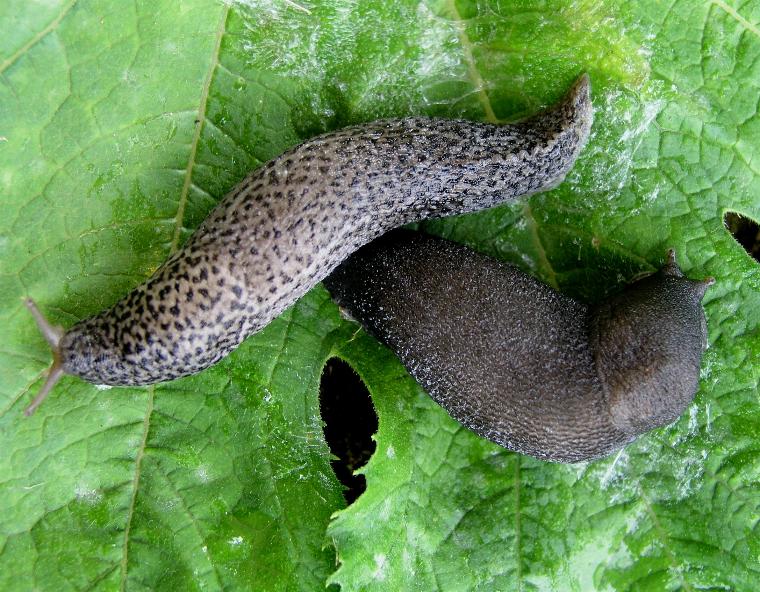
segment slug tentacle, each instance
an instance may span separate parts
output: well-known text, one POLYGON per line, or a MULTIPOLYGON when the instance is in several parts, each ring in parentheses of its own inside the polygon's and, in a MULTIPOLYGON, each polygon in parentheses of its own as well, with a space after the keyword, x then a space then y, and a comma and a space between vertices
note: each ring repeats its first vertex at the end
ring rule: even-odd
POLYGON ((65 332, 62 326, 51 325, 40 311, 33 299, 27 297, 24 300, 24 304, 32 315, 41 333, 55 353, 57 352, 61 340, 65 332))
POLYGON ((572 462, 607 456, 647 430, 675 421, 697 391, 701 356, 706 344, 706 326, 700 300, 711 280, 695 281, 684 278, 672 252, 662 270, 634 283, 619 294, 591 308, 557 292, 514 267, 452 242, 408 231, 393 231, 358 251, 338 267, 324 283, 338 304, 395 352, 411 374, 451 416, 480 435, 510 449, 546 460, 572 462))
POLYGON ((583 75, 555 107, 517 123, 502 125, 418 117, 373 122, 321 135, 291 149, 250 174, 222 200, 180 250, 172 255, 151 277, 108 310, 75 324, 60 340, 61 367, 66 372, 97 384, 142 385, 169 380, 198 372, 222 358, 253 332, 258 331, 326 276, 331 270, 359 247, 392 228, 423 219, 473 211, 553 187, 563 180, 589 135, 592 118, 588 76, 583 75))
POLYGON ((35 397, 31 404, 24 410, 25 416, 30 416, 45 399, 59 380, 63 376, 64 372, 61 362, 60 349, 59 345, 64 333, 64 329, 59 326, 54 326, 49 323, 31 298, 24 298, 24 305, 29 309, 40 331, 50 346, 53 354, 53 363, 48 371, 44 385, 35 397))

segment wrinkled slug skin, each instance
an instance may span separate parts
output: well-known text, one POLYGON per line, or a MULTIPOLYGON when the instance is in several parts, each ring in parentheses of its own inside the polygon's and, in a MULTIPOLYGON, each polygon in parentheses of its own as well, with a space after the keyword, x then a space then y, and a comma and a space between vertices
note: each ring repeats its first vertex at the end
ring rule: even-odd
POLYGON ((700 300, 711 280, 694 281, 684 278, 673 259, 661 271, 635 283, 598 306, 589 307, 555 291, 517 268, 452 242, 409 231, 396 230, 361 249, 338 267, 324 282, 334 299, 370 332, 390 347, 422 387, 455 419, 478 434, 512 450, 546 460, 570 463, 605 456, 628 443, 645 431, 675 421, 691 401, 697 389, 701 356, 706 344, 706 324, 700 300))
POLYGON ((587 138, 592 120, 588 78, 583 75, 554 109, 511 125, 495 125, 465 121, 418 118, 379 121, 316 137, 290 150, 253 172, 226 196, 180 250, 171 256, 152 277, 108 310, 74 325, 60 340, 60 360, 63 371, 97 384, 124 385, 152 384, 195 373, 218 361, 308 291, 357 248, 388 230, 413 221, 476 210, 553 187, 563 180, 587 138))

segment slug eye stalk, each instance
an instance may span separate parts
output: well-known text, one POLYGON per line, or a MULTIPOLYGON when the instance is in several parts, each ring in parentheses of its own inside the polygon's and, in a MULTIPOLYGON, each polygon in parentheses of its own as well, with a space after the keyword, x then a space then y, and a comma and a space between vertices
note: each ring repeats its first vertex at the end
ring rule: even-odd
POLYGON ((62 366, 59 344, 65 332, 63 328, 59 326, 51 325, 44 316, 31 298, 24 298, 24 304, 31 313, 41 333, 50 346, 53 354, 53 362, 48 372, 45 382, 43 386, 32 402, 24 411, 24 416, 31 416, 52 390, 56 384, 65 373, 62 366))

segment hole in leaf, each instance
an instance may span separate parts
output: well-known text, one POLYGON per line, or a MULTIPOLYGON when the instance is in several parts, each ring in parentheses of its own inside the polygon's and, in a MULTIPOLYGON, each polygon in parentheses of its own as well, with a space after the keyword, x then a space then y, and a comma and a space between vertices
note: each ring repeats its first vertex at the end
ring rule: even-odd
POLYGON ((353 475, 355 470, 366 464, 377 446, 371 437, 378 429, 378 419, 367 388, 349 364, 337 358, 328 360, 323 370, 320 387, 320 407, 322 419, 325 423, 324 431, 325 437, 331 451, 339 460, 332 460, 332 467, 339 481, 347 487, 343 495, 349 505, 356 500, 366 488, 366 481, 364 475, 353 475))
POLYGON ((760 229, 756 222, 735 212, 726 212, 724 219, 724 223, 726 227, 740 245, 756 260, 760 261, 760 229))

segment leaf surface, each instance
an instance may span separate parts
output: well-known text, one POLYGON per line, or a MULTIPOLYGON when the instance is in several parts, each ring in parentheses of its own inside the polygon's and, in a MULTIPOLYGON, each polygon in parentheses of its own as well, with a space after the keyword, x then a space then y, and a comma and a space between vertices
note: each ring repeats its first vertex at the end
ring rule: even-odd
POLYGON ((668 2, 524 1, 329 2, 160 0, 151 3, 84 0, 10 2, 0 5, 0 201, 0 322, 0 588, 18 590, 204 589, 316 590, 331 582, 346 590, 754 590, 760 575, 760 455, 758 414, 760 283, 758 268, 722 226, 727 209, 760 220, 760 2, 668 2), (21 416, 51 359, 20 300, 34 296, 52 321, 67 326, 108 306, 144 279, 195 229, 215 203, 250 170, 315 133, 381 117, 421 114, 501 121, 535 112, 558 98, 581 70, 591 73, 596 118, 590 142, 563 186, 521 203, 423 226, 517 264, 568 294, 593 302, 661 263, 666 249, 674 246, 688 275, 717 277, 705 301, 711 340, 696 401, 676 424, 645 436, 613 458, 571 466, 544 463, 501 450, 459 427, 416 386, 393 356, 341 316, 320 287, 218 365, 202 374, 154 387, 101 389, 66 377, 32 419, 21 416), (317 395, 321 368, 333 354, 350 362, 370 388, 379 416, 377 451, 365 469, 369 489, 346 510, 323 436, 317 395))

